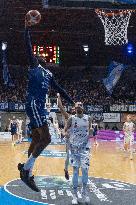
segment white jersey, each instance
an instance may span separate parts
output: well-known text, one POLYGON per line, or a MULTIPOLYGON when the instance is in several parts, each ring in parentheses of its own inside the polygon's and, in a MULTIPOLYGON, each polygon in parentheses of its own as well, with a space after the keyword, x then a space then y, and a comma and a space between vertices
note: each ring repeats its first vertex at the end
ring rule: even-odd
POLYGON ((127 135, 133 135, 134 131, 135 124, 132 122, 125 122, 124 125, 124 133, 127 135))
POLYGON ((135 124, 132 122, 125 122, 123 127, 124 129, 124 133, 126 137, 134 135, 134 130, 135 124))
POLYGON ((125 136, 124 137, 124 144, 126 144, 130 143, 130 145, 133 145, 134 143, 134 130, 135 124, 132 122, 125 122, 123 127, 125 136))
POLYGON ((23 120, 17 120, 18 127, 18 131, 21 132, 22 130, 22 126, 23 120))
POLYGON ((69 130, 69 134, 70 136, 69 140, 71 145, 77 147, 81 147, 86 146, 87 142, 88 144, 89 132, 89 116, 84 114, 82 118, 77 117, 77 115, 73 115, 75 116, 72 116, 72 124, 69 130))

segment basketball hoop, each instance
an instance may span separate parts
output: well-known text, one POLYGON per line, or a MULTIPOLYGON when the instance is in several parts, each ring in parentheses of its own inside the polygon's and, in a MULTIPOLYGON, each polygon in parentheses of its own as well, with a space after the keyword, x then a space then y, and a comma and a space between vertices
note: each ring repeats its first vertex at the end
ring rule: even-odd
POLYGON ((96 9, 95 12, 96 12, 98 16, 101 20, 103 24, 105 32, 105 44, 108 45, 120 45, 127 44, 128 42, 127 34, 127 30, 129 23, 129 22, 132 12, 134 12, 134 10, 114 10, 100 9, 96 9))

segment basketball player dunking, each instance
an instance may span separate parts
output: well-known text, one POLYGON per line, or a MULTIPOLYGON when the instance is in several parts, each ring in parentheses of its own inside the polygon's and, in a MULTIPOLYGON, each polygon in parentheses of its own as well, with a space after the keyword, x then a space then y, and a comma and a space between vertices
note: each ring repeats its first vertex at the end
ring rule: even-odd
POLYGON ((21 180, 33 190, 38 192, 40 190, 39 189, 36 185, 34 180, 34 176, 32 176, 32 170, 36 159, 40 154, 47 146, 51 141, 51 138, 46 118, 45 105, 46 94, 48 93, 49 87, 51 87, 61 94, 68 102, 73 104, 74 103, 64 90, 57 84, 54 78, 52 73, 48 70, 47 69, 43 60, 37 57, 37 59, 33 54, 32 47, 28 28, 32 25, 26 21, 25 22, 25 39, 27 50, 27 54, 29 58, 30 65, 29 74, 28 78, 29 78, 28 86, 27 90, 26 107, 26 112, 30 120, 30 124, 32 129, 32 141, 29 148, 28 153, 28 157, 29 157, 25 164, 18 163, 18 169, 20 172, 20 176, 21 180))
POLYGON ((90 200, 87 194, 87 193, 88 171, 90 162, 90 144, 89 135, 92 134, 91 125, 91 120, 89 116, 83 114, 84 109, 83 107, 83 103, 79 102, 75 104, 76 115, 71 116, 68 120, 65 129, 66 133, 68 130, 69 134, 69 144, 70 142, 69 149, 69 153, 70 163, 73 168, 73 188, 74 192, 73 197, 72 204, 78 204, 77 194, 78 184, 79 169, 81 166, 82 172, 82 186, 83 184, 82 191, 82 198, 85 204, 90 202, 90 200))
POLYGON ((128 151, 128 148, 130 148, 130 160, 134 159, 133 158, 133 152, 134 136, 135 124, 133 123, 130 115, 127 116, 127 121, 125 122, 123 126, 124 136, 124 147, 125 151, 128 151))

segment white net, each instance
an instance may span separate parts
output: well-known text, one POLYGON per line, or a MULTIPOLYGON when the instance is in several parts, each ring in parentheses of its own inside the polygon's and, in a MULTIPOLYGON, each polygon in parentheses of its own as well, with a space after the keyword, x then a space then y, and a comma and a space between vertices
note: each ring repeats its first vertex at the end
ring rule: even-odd
POLYGON ((105 44, 108 45, 120 45, 127 44, 128 42, 127 34, 127 30, 129 23, 130 18, 131 16, 132 10, 120 10, 118 11, 108 10, 97 9, 95 10, 98 16, 101 20, 103 24, 105 32, 105 44))

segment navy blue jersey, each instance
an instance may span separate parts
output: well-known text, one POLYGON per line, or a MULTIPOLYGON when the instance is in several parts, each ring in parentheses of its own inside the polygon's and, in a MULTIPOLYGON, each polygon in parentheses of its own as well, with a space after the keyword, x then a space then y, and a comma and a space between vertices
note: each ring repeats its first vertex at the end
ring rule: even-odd
POLYGON ((29 102, 33 100, 40 102, 41 106, 44 107, 45 105, 46 94, 47 94, 50 87, 51 87, 56 90, 56 92, 60 93, 61 96, 65 98, 68 102, 73 104, 74 103, 70 97, 67 94, 64 89, 61 88, 57 83, 54 78, 52 73, 47 69, 43 67, 40 65, 39 64, 37 59, 33 54, 30 36, 28 28, 26 28, 25 31, 25 39, 27 50, 27 52, 29 59, 30 66, 28 80, 29 80, 28 84, 27 95, 27 102, 29 102))
POLYGON ((97 135, 98 125, 95 123, 92 124, 93 132, 93 136, 97 135))
POLYGON ((10 126, 11 128, 11 133, 16 133, 17 129, 17 123, 16 122, 12 122, 10 126))
POLYGON ((50 86, 51 84, 52 78, 52 74, 49 70, 45 69, 41 66, 39 64, 39 66, 33 69, 30 69, 29 72, 29 79, 27 93, 27 101, 34 99, 39 99, 37 100, 42 101, 44 102, 50 86))
POLYGON ((92 127, 95 132, 97 132, 98 128, 98 126, 95 122, 95 124, 92 124, 92 127))

